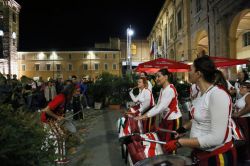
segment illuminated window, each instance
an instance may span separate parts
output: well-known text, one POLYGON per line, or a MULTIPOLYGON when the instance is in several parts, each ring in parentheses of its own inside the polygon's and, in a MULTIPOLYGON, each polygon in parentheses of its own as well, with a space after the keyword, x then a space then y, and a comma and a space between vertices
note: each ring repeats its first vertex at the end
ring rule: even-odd
POLYGON ((56 64, 56 70, 59 71, 61 70, 61 64, 56 64))
POLYGON ((72 64, 68 64, 68 70, 71 71, 72 71, 73 67, 73 65, 72 64))
POLYGON ((94 70, 99 70, 99 64, 95 63, 97 64, 94 64, 94 70))
POLYGON ((113 64, 113 70, 117 70, 117 64, 113 64))
POLYGON ((46 64, 46 70, 49 71, 51 70, 51 65, 50 64, 46 64))
POLYGON ((108 59, 108 54, 105 54, 105 59, 108 59))
POLYGON ((173 36, 173 32, 174 28, 173 20, 171 20, 170 23, 170 38, 174 37, 173 36))
POLYGON ((83 64, 83 70, 88 70, 88 64, 83 64))
POLYGON ((87 54, 84 54, 83 57, 85 59, 87 59, 87 54))
POLYGON ((24 59, 25 61, 25 55, 23 53, 21 57, 23 61, 24 59))
POLYGON ((12 17, 13 22, 16 23, 16 13, 13 12, 12 17))
POLYGON ((22 66, 22 71, 25 71, 26 69, 26 65, 24 63, 22 66))
POLYGON ((83 70, 88 70, 88 64, 83 64, 83 70))
POLYGON ((179 30, 182 28, 182 10, 180 10, 177 15, 177 21, 178 25, 177 23, 178 27, 178 31, 179 30))
POLYGON ((135 44, 131 44, 131 53, 132 55, 136 55, 137 49, 135 48, 137 48, 135 44))
POLYGON ((250 44, 250 32, 247 32, 243 34, 243 47, 249 46, 250 44))
POLYGON ((113 55, 113 59, 116 59, 116 55, 114 53, 113 55))
POLYGON ((13 43, 12 42, 13 46, 16 46, 16 39, 12 39, 13 43))
POLYGON ((108 64, 104 64, 104 69, 107 70, 108 70, 108 64))
POLYGON ((39 71, 40 65, 41 64, 35 64, 35 70, 38 71, 39 71))

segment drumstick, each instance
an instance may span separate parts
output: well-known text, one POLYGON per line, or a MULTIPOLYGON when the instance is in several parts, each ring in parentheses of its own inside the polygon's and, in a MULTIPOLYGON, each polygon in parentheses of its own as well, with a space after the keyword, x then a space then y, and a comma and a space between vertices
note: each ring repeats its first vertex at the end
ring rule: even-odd
POLYGON ((177 132, 172 130, 165 129, 161 128, 157 128, 158 131, 169 132, 167 133, 177 134, 177 132))
POLYGON ((167 143, 163 141, 161 141, 153 140, 145 138, 143 138, 143 141, 156 143, 164 145, 167 143))
POLYGON ((69 118, 73 118, 72 117, 82 111, 79 111, 69 116, 64 118, 64 120, 69 120, 69 118))

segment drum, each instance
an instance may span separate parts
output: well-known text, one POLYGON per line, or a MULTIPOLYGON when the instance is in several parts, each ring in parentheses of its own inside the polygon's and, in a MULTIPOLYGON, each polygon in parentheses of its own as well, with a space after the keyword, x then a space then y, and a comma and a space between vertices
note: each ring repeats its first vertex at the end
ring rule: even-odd
POLYGON ((237 118, 235 119, 231 119, 231 127, 232 135, 235 147, 239 147, 245 145, 246 141, 245 137, 240 127, 237 123, 237 118))
POLYGON ((76 133, 76 128, 74 124, 69 120, 65 120, 61 122, 60 126, 67 131, 69 131, 71 133, 76 133))
MULTIPOLYGON (((146 158, 150 158, 159 155, 163 154, 163 151, 161 145, 157 143, 145 141, 140 141, 132 140, 132 142, 127 145, 127 148, 129 156, 131 161, 130 165, 132 165, 138 162, 139 161, 143 160, 146 158)), ((145 139, 149 139, 151 140, 158 141, 159 140, 157 134, 152 132, 153 133, 140 134, 141 137, 145 139)))
POLYGON ((144 160, 139 161, 134 165, 137 166, 163 166, 161 165, 168 166, 191 166, 192 164, 192 159, 184 156, 176 155, 170 155, 162 154, 164 155, 160 155, 149 158, 144 159, 144 160))

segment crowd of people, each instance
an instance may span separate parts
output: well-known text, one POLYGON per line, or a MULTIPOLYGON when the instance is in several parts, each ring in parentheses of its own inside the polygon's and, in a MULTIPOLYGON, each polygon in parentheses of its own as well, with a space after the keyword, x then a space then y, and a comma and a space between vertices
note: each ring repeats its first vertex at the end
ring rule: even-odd
MULTIPOLYGON (((250 127, 250 81, 247 72, 243 70, 238 73, 238 78, 234 86, 228 81, 228 75, 222 70, 218 70, 213 62, 209 57, 205 55, 194 60, 194 62, 189 73, 189 80, 192 85, 190 89, 191 108, 190 109, 190 120, 182 125, 182 113, 179 107, 178 95, 173 82, 173 75, 166 69, 159 70, 156 74, 156 82, 161 88, 158 98, 157 104, 154 105, 151 88, 145 79, 145 73, 138 80, 139 96, 133 96, 133 89, 130 93, 131 99, 138 104, 128 110, 126 122, 138 124, 139 132, 143 135, 149 131, 157 131, 157 126, 168 131, 175 131, 170 133, 164 132, 157 132, 160 140, 166 142, 163 148, 164 152, 168 154, 176 153, 178 148, 184 147, 188 147, 193 149, 191 157, 194 163, 204 166, 217 165, 230 165, 235 166, 240 162, 250 163, 250 137, 249 133, 250 127), (237 147, 234 144, 235 139, 232 124, 236 124, 238 129, 243 133, 244 141, 244 145, 237 147), (149 124, 147 119, 155 117, 160 114, 160 119, 159 124, 149 124), (183 137, 189 131, 189 137, 183 137)), ((125 130, 130 131, 131 136, 134 140, 142 141, 145 139, 132 134, 137 132, 136 129, 131 128, 127 130, 125 125, 125 130)))
POLYGON ((18 80, 16 75, 13 75, 13 79, 8 73, 5 78, 5 76, 0 73, 0 84, 1 104, 11 104, 14 112, 20 110, 34 112, 41 112, 41 120, 46 128, 49 128, 49 132, 56 138, 56 142, 58 147, 56 151, 59 156, 56 162, 59 163, 67 163, 68 161, 65 156, 65 132, 62 128, 60 123, 64 122, 66 111, 72 111, 74 116, 73 115, 73 120, 83 120, 83 108, 89 109, 87 90, 89 83, 86 78, 80 79, 73 75, 69 80, 55 79, 57 80, 49 79, 46 83, 41 79, 36 81, 30 78, 23 76, 18 80))

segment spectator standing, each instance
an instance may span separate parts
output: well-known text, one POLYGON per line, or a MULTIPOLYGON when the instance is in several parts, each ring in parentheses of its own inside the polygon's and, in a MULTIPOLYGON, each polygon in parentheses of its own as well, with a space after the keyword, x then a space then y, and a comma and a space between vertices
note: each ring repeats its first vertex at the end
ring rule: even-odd
POLYGON ((54 85, 53 85, 51 81, 48 81, 48 83, 44 90, 44 95, 46 99, 47 104, 48 103, 53 100, 57 93, 56 94, 56 89, 54 85))

